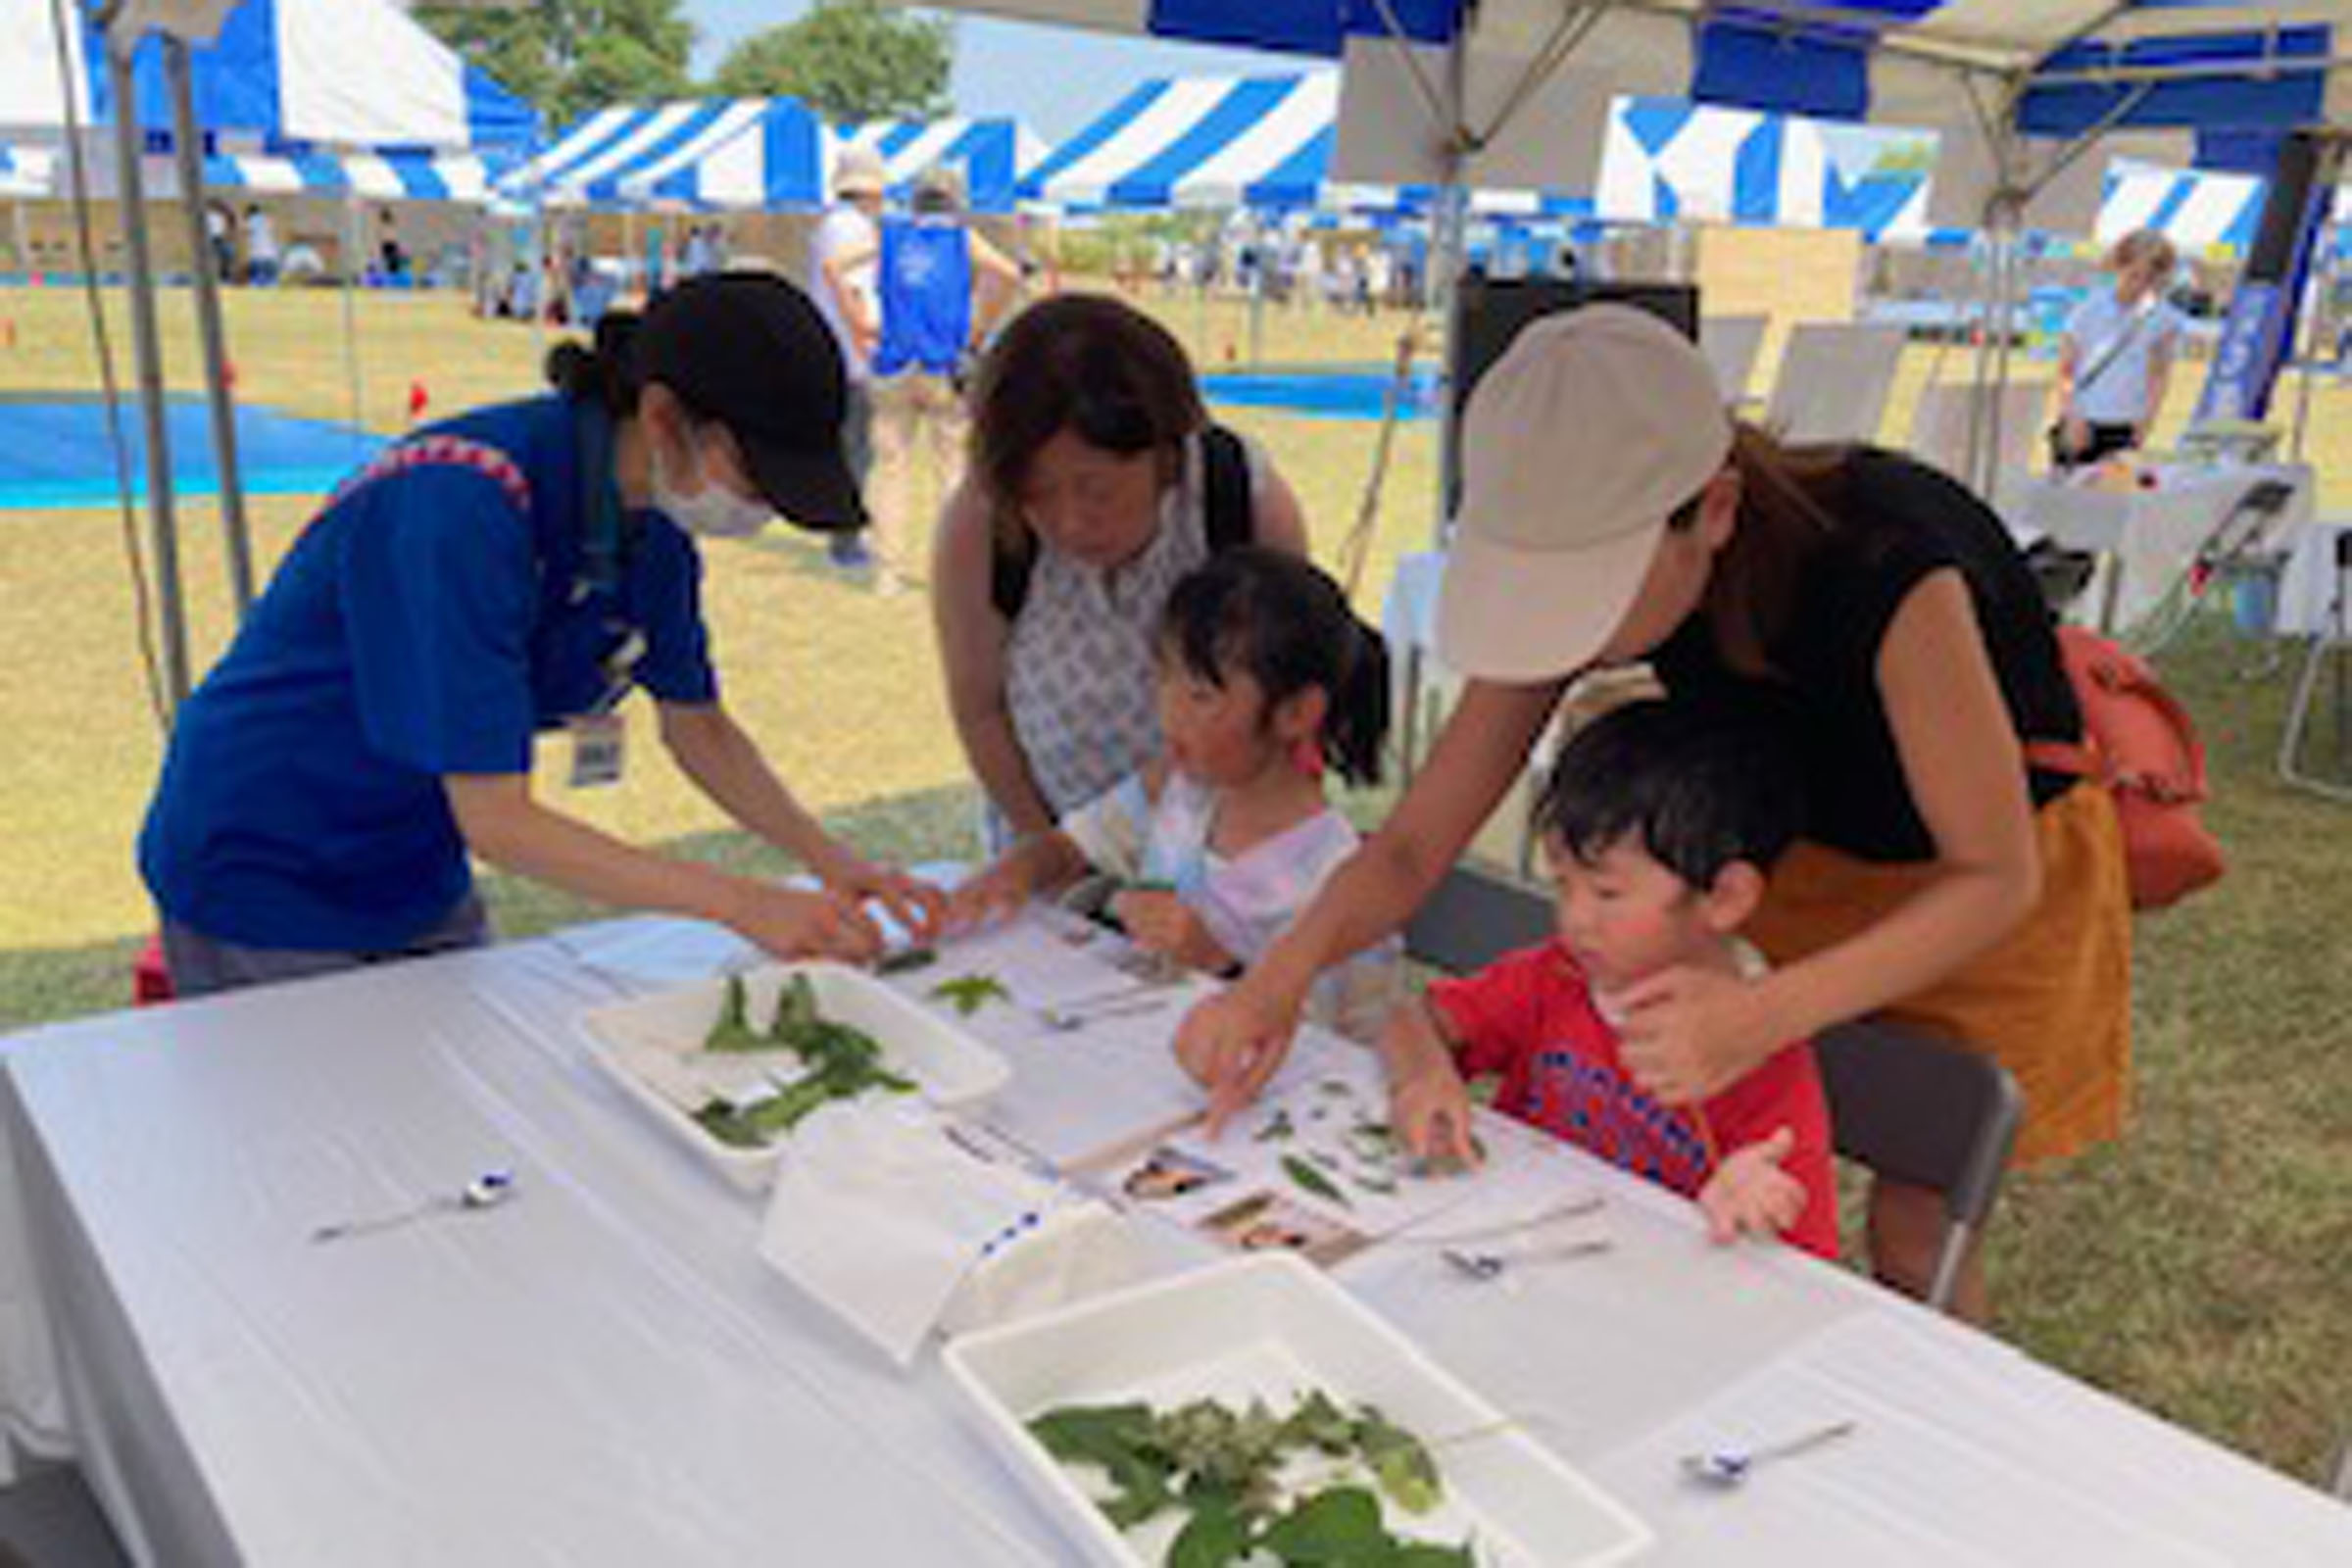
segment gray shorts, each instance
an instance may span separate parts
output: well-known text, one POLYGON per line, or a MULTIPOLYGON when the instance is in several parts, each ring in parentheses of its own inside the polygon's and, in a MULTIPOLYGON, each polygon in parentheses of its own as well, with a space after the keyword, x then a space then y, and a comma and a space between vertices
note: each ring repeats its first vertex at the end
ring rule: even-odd
POLYGON ((470 893, 440 921, 402 948, 375 952, 325 951, 253 947, 220 941, 166 917, 161 937, 175 998, 187 999, 255 986, 328 974, 406 958, 425 956, 487 945, 493 936, 479 896, 470 893))

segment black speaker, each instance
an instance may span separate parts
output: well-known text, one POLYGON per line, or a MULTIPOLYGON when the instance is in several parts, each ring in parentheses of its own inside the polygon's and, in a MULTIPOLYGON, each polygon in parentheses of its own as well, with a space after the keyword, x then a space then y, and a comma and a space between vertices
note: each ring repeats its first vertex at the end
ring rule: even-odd
POLYGON ((1448 516, 1458 502, 1460 416, 1480 377, 1502 356, 1521 329, 1537 318, 1595 303, 1623 303, 1651 312, 1695 342, 1698 334, 1699 301, 1696 286, 1663 282, 1535 278, 1495 280, 1473 275, 1462 278, 1455 292, 1455 363, 1449 366, 1453 418, 1443 459, 1448 516))

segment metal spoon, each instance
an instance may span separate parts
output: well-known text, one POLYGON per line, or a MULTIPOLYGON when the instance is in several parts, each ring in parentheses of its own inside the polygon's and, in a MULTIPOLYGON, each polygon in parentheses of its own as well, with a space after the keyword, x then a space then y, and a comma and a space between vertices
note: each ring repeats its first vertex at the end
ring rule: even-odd
POLYGON ((512 1197, 514 1179, 511 1170, 491 1170, 476 1176, 458 1194, 435 1197, 405 1209, 381 1215, 321 1225, 313 1230, 311 1240, 315 1243, 322 1243, 398 1228, 434 1214, 477 1211, 497 1206, 512 1197))
POLYGON ((1445 1249, 1439 1253, 1444 1260, 1468 1277, 1482 1282, 1496 1279, 1515 1266, 1539 1262, 1562 1260, 1600 1253, 1611 1250, 1613 1244, 1608 1238, 1596 1238, 1560 1247, 1510 1254, 1445 1249))
POLYGON ((1767 1462, 1805 1452, 1846 1436, 1857 1429, 1858 1422, 1846 1418, 1774 1444, 1743 1450, 1725 1450, 1688 1454, 1679 1461, 1686 1479, 1705 1487, 1728 1491, 1743 1485, 1756 1468, 1767 1462))

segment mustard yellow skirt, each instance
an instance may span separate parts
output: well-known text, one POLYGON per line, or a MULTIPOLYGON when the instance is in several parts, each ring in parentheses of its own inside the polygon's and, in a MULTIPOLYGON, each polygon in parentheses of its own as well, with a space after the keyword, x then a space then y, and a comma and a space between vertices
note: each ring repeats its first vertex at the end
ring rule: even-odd
MULTIPOLYGON (((2131 915, 2123 843, 2113 803, 2105 790, 2080 783, 2035 812, 2044 890, 2035 910, 1999 944, 1934 987, 1883 1009, 1886 1017, 1995 1055, 2016 1078, 2024 1094, 2027 1114, 2015 1154, 2021 1164, 2067 1155, 2119 1135, 2128 1110, 2131 1014, 2131 915)), ((1812 843, 1799 843, 1775 870, 1764 906, 1745 934, 1776 963, 1791 962, 1837 944, 1874 923, 1920 889, 1930 872, 1928 866, 1876 864, 1812 843)))

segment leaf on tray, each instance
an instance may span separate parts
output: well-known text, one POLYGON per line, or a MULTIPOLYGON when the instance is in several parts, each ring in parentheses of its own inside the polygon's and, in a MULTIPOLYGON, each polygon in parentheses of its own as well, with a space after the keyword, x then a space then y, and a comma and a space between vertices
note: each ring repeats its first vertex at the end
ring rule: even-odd
POLYGON ((1165 1560, 1167 1568, 1227 1568, 1245 1561, 1252 1549, 1251 1531, 1243 1516, 1229 1499, 1212 1498, 1197 1503, 1187 1523, 1172 1542, 1165 1560))
POLYGON ((1363 1564, 1384 1562, 1393 1550, 1393 1540, 1383 1524, 1377 1497, 1365 1488, 1342 1486, 1327 1489, 1301 1501, 1265 1531, 1260 1544, 1292 1568, 1362 1568, 1363 1564))
POLYGON ((1384 1494, 1408 1513, 1417 1515, 1432 1511, 1442 1499, 1443 1489, 1435 1459, 1425 1445, 1412 1433, 1388 1421, 1375 1406, 1362 1405, 1355 1427, 1356 1445, 1384 1494))
POLYGON ((932 988, 930 994, 934 999, 948 1002, 959 1016, 968 1017, 992 1001, 1010 1001, 1010 993, 996 976, 988 974, 971 974, 941 981, 932 988))
POLYGON ((757 1052, 771 1049, 770 1043, 750 1026, 748 1015, 748 992, 740 974, 730 974, 727 979, 721 1012, 704 1040, 703 1049, 708 1052, 723 1054, 757 1052))

